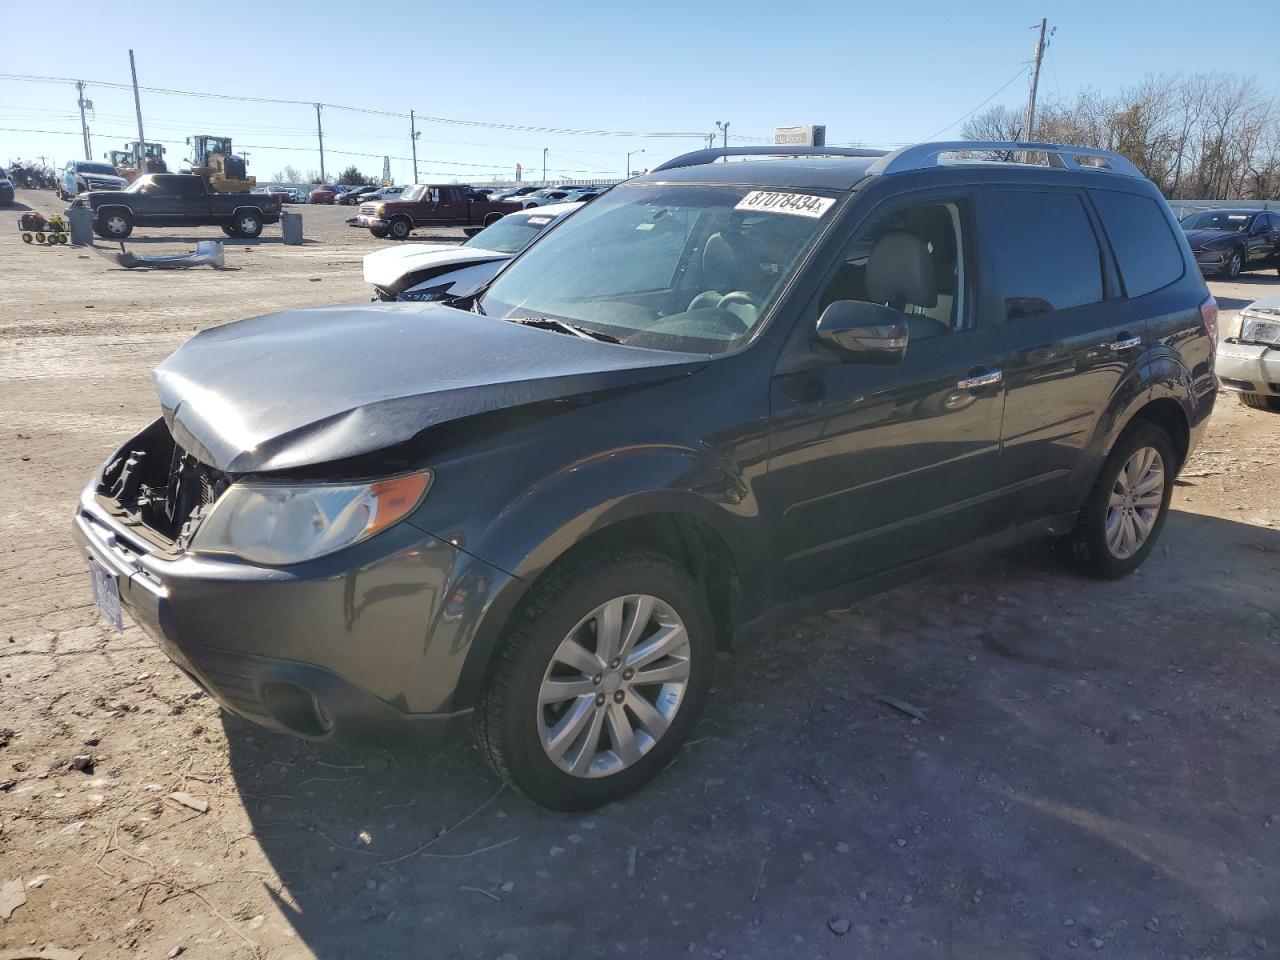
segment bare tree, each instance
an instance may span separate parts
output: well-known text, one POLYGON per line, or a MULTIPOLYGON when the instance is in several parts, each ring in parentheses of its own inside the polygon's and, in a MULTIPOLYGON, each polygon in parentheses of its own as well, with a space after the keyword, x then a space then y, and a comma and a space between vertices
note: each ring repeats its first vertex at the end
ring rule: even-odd
POLYGON ((280 183, 300 183, 303 179, 302 173, 295 167, 291 165, 287 165, 273 175, 273 180, 280 183))

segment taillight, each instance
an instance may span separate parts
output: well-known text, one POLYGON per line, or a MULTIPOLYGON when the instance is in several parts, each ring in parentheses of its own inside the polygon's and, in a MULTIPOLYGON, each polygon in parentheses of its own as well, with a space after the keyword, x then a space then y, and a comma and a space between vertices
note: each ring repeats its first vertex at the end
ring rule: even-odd
POLYGON ((1218 327, 1218 316, 1219 312, 1217 302, 1211 294, 1205 301, 1200 304, 1200 312, 1205 330, 1211 340, 1216 344, 1218 327))

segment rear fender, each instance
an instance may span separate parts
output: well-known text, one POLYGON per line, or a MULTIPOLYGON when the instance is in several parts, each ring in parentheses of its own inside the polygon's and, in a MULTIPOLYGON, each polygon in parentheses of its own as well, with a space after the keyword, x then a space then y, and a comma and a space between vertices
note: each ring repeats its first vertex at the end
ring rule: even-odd
POLYGON ((1181 410, 1188 426, 1198 422, 1195 406, 1192 374, 1177 351, 1162 345, 1151 349, 1134 364, 1112 394, 1105 409, 1099 419, 1093 436, 1068 482, 1064 501, 1060 506, 1063 513, 1078 510, 1095 481, 1107 456, 1124 430, 1143 409, 1158 400, 1174 400, 1181 410))

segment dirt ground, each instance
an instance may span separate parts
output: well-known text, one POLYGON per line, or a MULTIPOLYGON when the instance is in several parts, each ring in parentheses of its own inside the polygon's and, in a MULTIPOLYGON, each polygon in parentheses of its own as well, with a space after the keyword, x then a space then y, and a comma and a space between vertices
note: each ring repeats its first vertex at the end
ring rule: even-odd
MULTIPOLYGON (((641 795, 585 817, 547 814, 501 789, 467 744, 436 754, 322 747, 267 733, 217 711, 134 625, 115 635, 90 606, 88 576, 68 533, 78 489, 104 456, 156 413, 150 368, 196 330, 271 309, 367 299, 358 257, 382 244, 341 224, 347 208, 301 208, 310 244, 285 248, 273 226, 260 243, 228 243, 228 271, 127 272, 86 250, 24 248, 6 211, 0 214, 0 490, 0 918, 0 957, 27 957, 49 944, 86 958, 447 958, 740 957, 1055 958, 1091 953, 1128 958, 1280 957, 1280 418, 1221 398, 1207 437, 1184 473, 1159 547, 1139 573, 1121 583, 1090 583, 1065 572, 1038 547, 1002 555, 791 626, 766 643, 721 660, 717 689, 692 741, 669 770, 641 795), (874 698, 903 699, 924 713, 922 721, 874 698)), ((1213 289, 1228 310, 1277 288, 1277 278, 1259 276, 1213 289)), ((135 248, 180 249, 219 230, 142 231, 135 248)), ((53 213, 52 195, 20 193, 19 200, 53 213)))

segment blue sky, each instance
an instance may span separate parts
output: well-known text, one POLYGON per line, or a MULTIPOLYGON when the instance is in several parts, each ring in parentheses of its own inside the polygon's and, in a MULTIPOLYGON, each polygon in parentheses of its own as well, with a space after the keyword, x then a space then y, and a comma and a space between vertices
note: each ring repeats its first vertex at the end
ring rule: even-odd
MULTIPOLYGON (((122 7, 104 18, 102 4, 66 0, 47 16, 65 25, 51 42, 18 42, 16 7, 9 12, 10 40, 0 47, 0 74, 83 77, 95 107, 90 124, 95 158, 135 137, 131 92, 92 84, 93 80, 128 83, 128 48, 135 49, 141 85, 212 93, 340 104, 487 124, 624 132, 637 136, 578 135, 423 121, 418 146, 420 180, 486 182, 523 164, 527 178, 540 178, 545 147, 549 177, 622 176, 629 150, 636 169, 700 145, 697 137, 644 137, 648 132, 714 132, 716 120, 728 121, 730 137, 770 137, 775 125, 826 123, 829 141, 889 146, 959 132, 952 124, 1018 74, 1033 52, 1033 26, 1043 15, 1057 28, 1041 78, 1041 96, 1070 95, 1084 85, 1110 90, 1153 72, 1229 68, 1238 52, 1244 74, 1261 61, 1243 38, 1280 35, 1280 3, 1251 6, 1247 31, 1233 15, 1205 16, 1203 3, 1073 2, 812 2, 597 2, 459 4, 380 2, 363 9, 349 3, 258 3, 234 17, 229 7, 153 8, 132 16, 122 7)), ((319 167, 314 107, 185 97, 143 91, 147 138, 165 140, 171 165, 185 155, 184 137, 195 133, 228 134, 249 156, 250 173, 264 180, 289 162, 305 172, 319 167)), ((43 156, 59 164, 82 155, 74 86, 0 79, 0 161, 43 156)), ((376 175, 388 153, 396 180, 410 180, 408 120, 325 108, 326 172, 354 163, 376 175)), ((1028 83, 1019 76, 992 103, 1024 104, 1028 83)), ((1280 74, 1271 68, 1258 81, 1280 97, 1280 74)))

